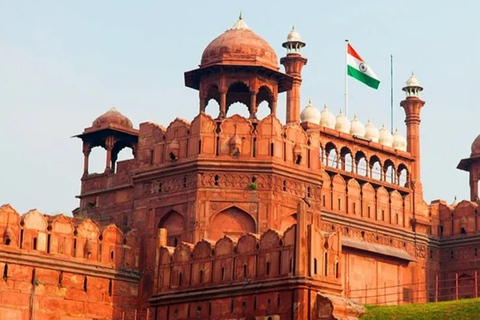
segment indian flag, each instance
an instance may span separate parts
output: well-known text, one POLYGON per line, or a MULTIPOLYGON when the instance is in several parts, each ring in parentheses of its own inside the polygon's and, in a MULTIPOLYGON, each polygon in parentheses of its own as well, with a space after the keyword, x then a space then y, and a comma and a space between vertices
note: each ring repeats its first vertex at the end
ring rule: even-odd
POLYGON ((365 62, 349 43, 347 45, 347 74, 352 77, 372 88, 378 89, 380 82, 378 78, 365 62))

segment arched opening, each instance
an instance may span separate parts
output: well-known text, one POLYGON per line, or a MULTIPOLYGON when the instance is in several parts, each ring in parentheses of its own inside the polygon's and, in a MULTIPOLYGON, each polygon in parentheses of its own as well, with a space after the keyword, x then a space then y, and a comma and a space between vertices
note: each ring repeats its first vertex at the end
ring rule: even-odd
POLYGON ((113 262, 114 260, 114 253, 113 249, 110 253, 110 261, 113 262))
POLYGON ((3 280, 6 282, 8 278, 8 265, 9 264, 5 263, 3 273, 3 280))
POLYGON ((297 214, 295 213, 285 217, 281 220, 280 227, 280 231, 283 232, 287 229, 293 225, 297 223, 297 214))
POLYGON ((6 238, 5 243, 5 245, 9 246, 11 243, 11 239, 10 238, 6 238))
POLYGON ((212 85, 209 89, 207 93, 207 97, 205 100, 205 108, 204 112, 209 115, 213 118, 215 118, 219 115, 220 111, 220 103, 219 105, 220 97, 219 91, 217 85, 212 85))
POLYGON ((271 91, 268 87, 264 86, 261 86, 256 96, 256 99, 257 109, 255 114, 257 119, 262 119, 267 116, 271 114, 273 110, 272 109, 273 95, 271 91))
POLYGON ((349 172, 353 172, 353 163, 352 154, 349 148, 345 147, 343 147, 340 152, 340 162, 341 160, 340 168, 345 171, 349 172))
POLYGON ((134 158, 133 154, 133 150, 125 145, 120 143, 117 143, 112 151, 112 172, 118 172, 118 162, 126 160, 130 160, 134 158))
POLYGON ((37 239, 35 236, 33 239, 33 250, 37 250, 37 239))
POLYGON ((362 151, 358 151, 355 155, 355 159, 356 165, 355 173, 356 173, 363 176, 367 176, 367 165, 366 156, 362 151))
POLYGON ((96 147, 92 148, 88 158, 88 163, 89 161, 88 168, 89 174, 98 173, 103 173, 105 170, 105 168, 107 153, 105 149, 101 147, 96 147))
POLYGON ((330 142, 326 144, 325 149, 326 165, 330 167, 337 168, 338 164, 338 162, 337 151, 335 145, 332 143, 330 142))
POLYGON ((185 225, 185 221, 182 215, 175 211, 170 211, 162 218, 159 224, 159 228, 163 228, 167 230, 167 246, 177 246, 181 240, 186 229, 185 225))
POLYGON ((398 173, 397 171, 398 177, 398 185, 402 187, 407 187, 408 181, 408 171, 405 165, 404 164, 400 164, 398 168, 398 173))
POLYGON ((384 166, 384 172, 385 176, 384 178, 385 182, 388 182, 394 184, 396 183, 396 175, 394 165, 392 161, 388 159, 388 160, 385 161, 384 166))
POLYGON ((251 97, 250 91, 248 87, 245 83, 241 82, 236 82, 231 84, 227 91, 226 100, 226 112, 228 117, 234 114, 238 114, 246 118, 250 117, 250 101, 251 97))
POLYGON ((382 167, 379 158, 376 156, 372 156, 370 159, 369 168, 370 166, 370 177, 374 179, 381 180, 382 180, 382 167))
POLYGON ((465 227, 461 227, 460 232, 462 234, 466 234, 467 232, 466 233, 466 228, 465 227))
POLYGON ((236 207, 230 207, 215 215, 213 219, 210 224, 209 238, 213 240, 218 240, 226 235, 239 236, 243 234, 251 232, 254 233, 256 232, 256 223, 250 214, 236 207))

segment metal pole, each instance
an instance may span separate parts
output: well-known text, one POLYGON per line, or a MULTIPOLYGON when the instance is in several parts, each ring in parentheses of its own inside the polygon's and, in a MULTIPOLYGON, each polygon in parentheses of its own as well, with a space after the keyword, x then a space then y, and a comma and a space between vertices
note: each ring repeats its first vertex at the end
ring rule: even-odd
POLYGON ((390 55, 390 64, 391 68, 390 72, 391 88, 390 96, 391 112, 391 132, 393 135, 394 131, 394 111, 393 104, 394 106, 393 85, 393 55, 390 55))
POLYGON ((346 62, 345 69, 345 117, 348 117, 348 61, 348 52, 349 40, 347 39, 345 39, 346 45, 346 51, 345 64, 346 62))

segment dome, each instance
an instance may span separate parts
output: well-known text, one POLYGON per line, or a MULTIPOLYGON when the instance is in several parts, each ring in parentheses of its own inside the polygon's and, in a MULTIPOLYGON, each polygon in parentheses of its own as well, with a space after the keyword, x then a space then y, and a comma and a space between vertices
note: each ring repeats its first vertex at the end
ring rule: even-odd
POLYGON ((320 125, 323 126, 333 129, 335 129, 336 119, 334 115, 328 110, 326 105, 325 104, 324 108, 321 113, 320 125))
POLYGON ((413 73, 412 74, 407 80, 406 83, 406 87, 421 87, 419 80, 417 79, 413 73))
POLYGON ((292 27, 292 29, 287 36, 287 42, 302 42, 300 34, 296 31, 294 27, 292 27))
POLYGON ((473 142, 471 146, 471 156, 478 155, 480 155, 480 136, 479 134, 473 142))
POLYGON ((274 49, 263 39, 250 29, 240 16, 238 21, 228 30, 213 40, 205 49, 202 55, 200 67, 206 67, 214 65, 234 65, 261 66, 278 71, 278 60, 274 49))
POLYGON ((109 124, 114 124, 129 128, 133 128, 133 124, 132 123, 127 117, 122 114, 115 108, 111 108, 111 109, 96 119, 95 120, 92 125, 94 127, 105 127, 111 125, 109 124))
POLYGON ((370 139, 374 142, 379 142, 379 138, 380 134, 379 131, 374 125, 371 121, 370 119, 369 119, 365 127, 365 133, 364 137, 370 139))
POLYGON ((401 135, 397 128, 393 136, 393 148, 403 151, 407 151, 407 142, 405 137, 401 135))
POLYGON ((351 129, 351 124, 348 118, 344 115, 342 110, 340 110, 339 114, 336 118, 335 130, 336 129, 338 131, 349 134, 351 129))
POLYGON ((309 122, 317 124, 320 124, 321 115, 320 110, 317 109, 312 103, 311 98, 308 103, 302 111, 300 115, 301 122, 309 122))
POLYGON ((386 146, 391 147, 393 146, 393 140, 394 140, 393 136, 389 130, 385 128, 385 126, 383 123, 382 127, 379 132, 379 143, 386 146))
POLYGON ((351 125, 350 134, 355 135, 360 137, 364 137, 365 135, 366 130, 364 125, 359 121, 356 115, 354 115, 354 117, 352 121, 351 120, 351 125))

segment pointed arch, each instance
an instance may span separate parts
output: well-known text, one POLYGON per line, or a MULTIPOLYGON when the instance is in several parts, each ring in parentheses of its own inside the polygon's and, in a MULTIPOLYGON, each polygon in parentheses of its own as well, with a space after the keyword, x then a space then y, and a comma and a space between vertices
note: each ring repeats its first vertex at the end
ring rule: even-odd
POLYGON ((184 237, 184 234, 186 230, 186 226, 185 217, 176 211, 172 210, 165 214, 162 218, 159 223, 158 228, 163 228, 167 230, 167 246, 177 246, 181 242, 184 237))
POLYGON ((252 216, 252 215, 241 209, 235 206, 233 206, 223 210, 212 217, 210 221, 209 235, 209 239, 216 240, 220 239, 226 235, 235 236, 241 236, 241 235, 249 232, 254 233, 256 232, 256 222, 252 216))
POLYGON ((295 213, 293 213, 282 218, 280 224, 280 231, 283 232, 289 228, 293 225, 297 223, 297 214, 295 213))

